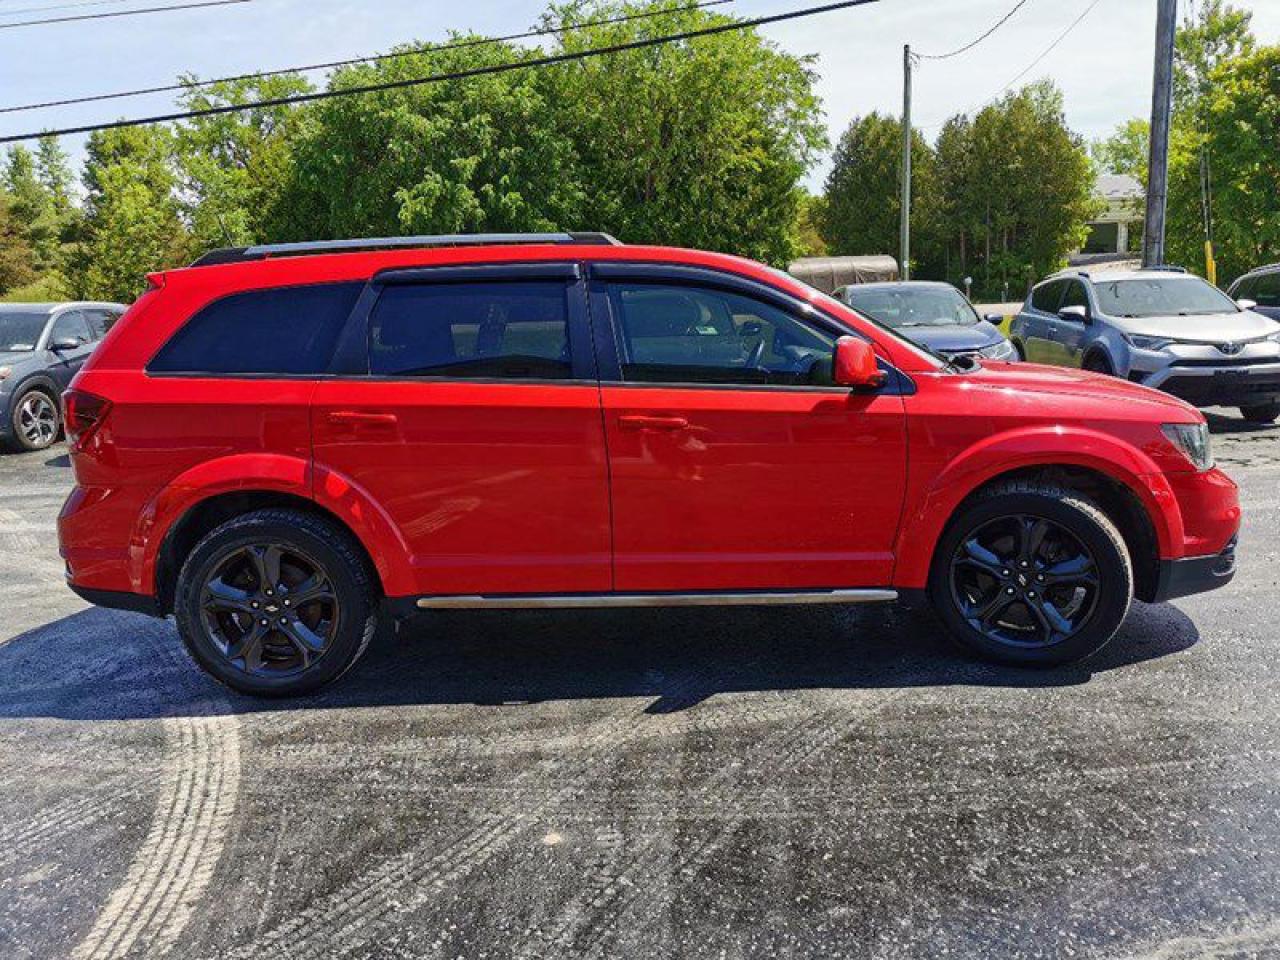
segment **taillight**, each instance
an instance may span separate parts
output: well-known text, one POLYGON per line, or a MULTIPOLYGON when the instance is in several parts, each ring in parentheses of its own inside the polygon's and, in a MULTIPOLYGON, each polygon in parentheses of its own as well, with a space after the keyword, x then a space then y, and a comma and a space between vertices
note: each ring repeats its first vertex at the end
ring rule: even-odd
POLYGON ((79 390, 69 390, 63 394, 64 422, 68 443, 73 447, 78 447, 86 441, 105 419, 112 405, 108 399, 79 390))

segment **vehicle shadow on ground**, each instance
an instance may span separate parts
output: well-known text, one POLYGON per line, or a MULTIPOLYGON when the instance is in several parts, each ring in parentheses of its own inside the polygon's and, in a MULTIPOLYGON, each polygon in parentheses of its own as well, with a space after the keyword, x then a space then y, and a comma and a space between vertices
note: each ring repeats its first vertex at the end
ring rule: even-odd
POLYGON ((687 709, 716 694, 806 689, 909 688, 959 685, 1034 689, 1082 684, 1098 673, 1124 668, 1186 650, 1200 640, 1196 625, 1175 606, 1136 604, 1121 632, 1103 652, 1084 664, 1044 671, 996 666, 967 659, 953 648, 930 610, 920 607, 686 609, 682 610, 449 612, 429 614, 377 639, 363 660, 335 686, 307 698, 269 702, 235 695, 202 674, 186 656, 171 622, 93 608, 0 643, 0 717, 32 716, 95 720, 426 704, 475 704, 509 707, 547 701, 606 698, 651 698, 643 713, 660 714, 687 709))
POLYGON ((1244 435, 1271 432, 1280 432, 1280 424, 1274 423, 1255 423, 1244 419, 1239 415, 1232 416, 1220 414, 1209 411, 1203 411, 1209 426, 1212 435, 1244 435))

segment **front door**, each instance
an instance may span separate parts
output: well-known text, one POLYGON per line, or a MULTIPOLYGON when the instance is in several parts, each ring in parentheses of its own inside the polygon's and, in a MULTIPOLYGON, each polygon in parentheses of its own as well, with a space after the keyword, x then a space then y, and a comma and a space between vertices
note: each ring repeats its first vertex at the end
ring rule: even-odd
MULTIPOLYGON (((1082 363, 1083 348, 1086 337, 1086 322, 1082 319, 1073 319, 1060 316, 1056 323, 1056 336, 1058 344, 1058 358, 1054 362, 1065 366, 1080 367, 1082 363)), ((1059 310, 1072 306, 1084 307, 1087 311, 1091 310, 1087 291, 1083 282, 1073 279, 1068 284, 1059 310)))
POLYGON ((611 587, 608 485, 603 428, 582 290, 575 265, 541 265, 522 275, 519 268, 416 271, 386 278, 368 315, 368 372, 360 376, 341 375, 319 384, 311 410, 317 470, 332 472, 361 487, 383 509, 408 546, 419 595, 604 592, 611 587))
POLYGON ((593 327, 601 354, 602 398, 611 472, 615 589, 621 592, 787 590, 884 586, 892 581, 893 547, 902 505, 906 463, 905 415, 902 398, 893 389, 865 396, 831 385, 833 345, 843 330, 781 294, 734 278, 688 280, 687 274, 620 265, 597 268, 591 296, 593 327))

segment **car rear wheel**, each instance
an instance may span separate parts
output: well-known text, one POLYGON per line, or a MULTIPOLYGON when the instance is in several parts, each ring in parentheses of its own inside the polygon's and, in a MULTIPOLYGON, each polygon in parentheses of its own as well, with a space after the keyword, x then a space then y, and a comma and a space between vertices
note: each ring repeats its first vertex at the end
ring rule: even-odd
POLYGON ((1275 422, 1280 415, 1280 402, 1274 402, 1267 404, 1253 406, 1241 407, 1241 413, 1248 422, 1264 424, 1275 422))
POLYGON ((963 647, 989 660, 1024 666, 1054 666, 1077 661, 1098 652, 1113 637, 1127 613, 1134 593, 1131 560, 1118 529, 1098 506, 1074 490, 1044 483, 1016 482, 995 487, 973 500, 952 522, 939 545, 930 578, 930 596, 941 617, 963 647))
POLYGON ((349 534, 326 520, 297 510, 271 509, 244 514, 217 527, 196 546, 180 571, 175 597, 175 615, 183 642, 200 667, 237 692, 268 697, 294 696, 314 691, 344 674, 366 649, 377 627, 377 597, 369 567, 349 534))
POLYGON ((55 442, 61 430, 61 418, 57 401, 40 389, 32 388, 19 395, 14 403, 11 420, 12 434, 11 446, 25 452, 45 450, 55 442))

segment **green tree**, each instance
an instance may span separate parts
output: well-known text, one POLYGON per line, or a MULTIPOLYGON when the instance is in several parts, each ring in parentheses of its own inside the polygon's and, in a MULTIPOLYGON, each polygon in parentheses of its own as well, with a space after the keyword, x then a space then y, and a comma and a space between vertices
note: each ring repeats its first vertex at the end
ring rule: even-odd
POLYGON ((97 132, 88 140, 84 184, 86 189, 84 239, 76 250, 74 283, 77 295, 129 302, 141 292, 146 273, 179 265, 189 259, 189 239, 175 194, 179 182, 172 161, 173 133, 158 127, 137 127, 97 132))
POLYGON ((1275 259, 1280 246, 1280 104, 1280 45, 1257 48, 1226 60, 1213 69, 1201 109, 1203 125, 1179 124, 1175 129, 1170 150, 1170 186, 1167 243, 1169 261, 1191 265, 1203 263, 1200 164, 1201 150, 1206 150, 1212 162, 1214 235, 1220 282, 1224 284, 1257 264, 1275 259))
MULTIPOLYGON (((559 106, 549 99, 544 72, 529 69, 318 102, 302 120, 283 186, 269 213, 269 229, 276 239, 482 231, 535 231, 579 226, 585 195, 576 174, 574 143, 555 121, 559 106)), ((337 71, 330 84, 335 89, 405 80, 435 73, 471 70, 530 57, 530 53, 502 43, 453 48, 403 48, 412 55, 337 71)))
POLYGON ((12 211, 12 201, 8 193, 0 189, 0 297, 14 288, 35 280, 34 254, 26 239, 26 232, 12 211))
POLYGON ((1196 16, 1187 18, 1180 26, 1175 38, 1174 102, 1178 113, 1196 112, 1199 101, 1209 92, 1212 75, 1219 65, 1253 51, 1256 43, 1251 27, 1252 13, 1235 7, 1223 0, 1204 0, 1196 16))
POLYGON ((1133 177, 1145 185, 1147 183, 1150 135, 1148 121, 1135 118, 1122 123, 1107 137, 1094 141, 1091 147, 1091 153, 1100 173, 1125 174, 1133 177))
POLYGON ((1062 266, 1068 253, 1082 245, 1087 233, 1086 222, 1098 207, 1092 196, 1095 174, 1082 139, 1067 128, 1063 114, 1062 94, 1047 80, 1008 94, 972 118, 953 118, 944 129, 938 143, 939 190, 942 197, 938 228, 945 238, 946 277, 954 283, 971 274, 978 294, 985 297, 1022 296, 1026 283, 1062 266))
MULTIPOLYGON (((196 118, 178 128, 174 147, 182 179, 182 207, 196 246, 202 250, 223 246, 248 245, 270 239, 270 219, 280 206, 280 195, 288 178, 305 108, 289 105, 196 118)), ((297 74, 236 80, 204 86, 190 86, 181 99, 184 109, 201 110, 228 104, 281 98, 311 91, 313 86, 297 74)))
MULTIPOLYGON (((900 240, 901 182, 903 139, 901 120, 875 112, 852 121, 837 145, 826 184, 823 235, 835 253, 851 255, 878 254, 898 255, 900 240)), ((912 238, 913 264, 919 264, 925 274, 938 269, 936 254, 940 246, 935 227, 938 200, 934 151, 919 132, 913 130, 912 167, 912 238)))

